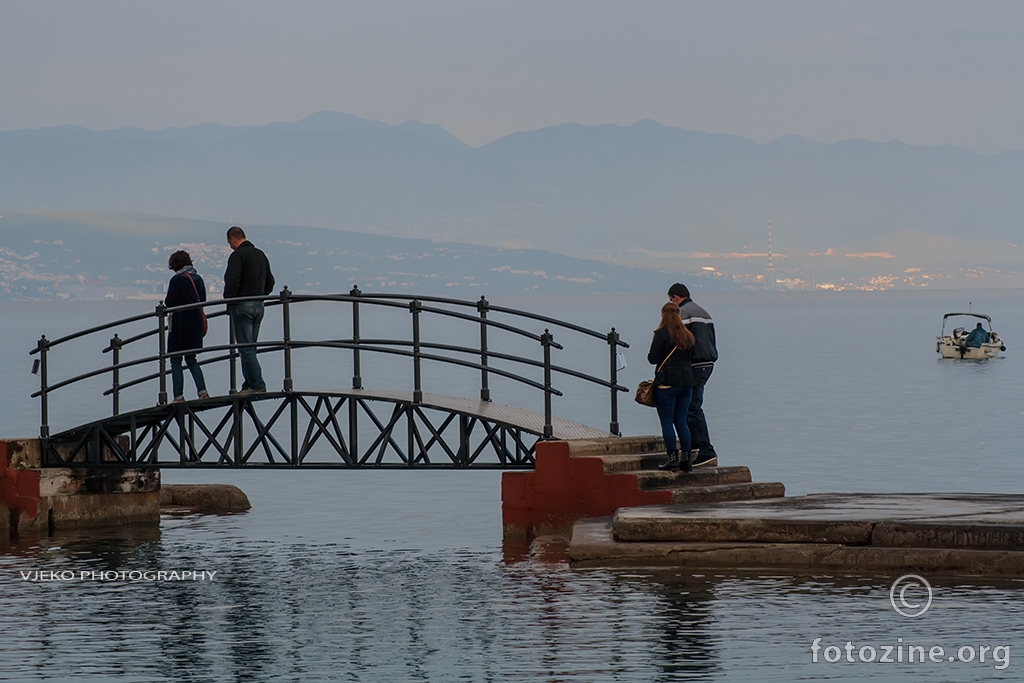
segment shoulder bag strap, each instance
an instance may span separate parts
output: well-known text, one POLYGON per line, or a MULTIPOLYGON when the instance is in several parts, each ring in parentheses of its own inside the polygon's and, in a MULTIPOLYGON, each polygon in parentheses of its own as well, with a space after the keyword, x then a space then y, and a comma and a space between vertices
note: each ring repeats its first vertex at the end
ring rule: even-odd
POLYGON ((198 292, 197 288, 194 281, 191 276, 187 273, 183 273, 187 278, 192 286, 197 298, 197 303, 201 302, 198 292))
POLYGON ((678 347, 674 347, 670 352, 656 369, 656 375, 665 364, 674 352, 678 347))

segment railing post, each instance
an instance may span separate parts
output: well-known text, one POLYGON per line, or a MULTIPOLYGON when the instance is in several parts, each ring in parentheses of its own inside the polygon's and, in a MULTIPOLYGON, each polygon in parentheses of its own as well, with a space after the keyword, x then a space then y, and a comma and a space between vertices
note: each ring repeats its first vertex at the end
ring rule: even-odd
POLYGON ((226 307, 228 320, 229 338, 229 395, 237 394, 237 370, 238 352, 236 345, 235 331, 231 311, 231 306, 229 303, 226 307))
POLYGON ((163 405, 167 404, 167 390, 166 381, 167 365, 166 352, 167 341, 166 337, 167 319, 166 306, 162 300, 156 307, 156 312, 158 319, 159 355, 159 385, 158 404, 163 405))
POLYGON ((112 354, 112 412, 115 416, 119 414, 119 372, 120 350, 122 343, 119 335, 115 334, 110 341, 110 346, 112 354))
POLYGON ((544 359, 544 407, 545 423, 543 429, 543 439, 549 439, 553 438, 552 414, 551 405, 551 347, 553 340, 553 336, 547 328, 541 336, 544 359))
MULTIPOLYGON (((352 389, 362 389, 362 382, 360 366, 360 355, 359 344, 360 336, 359 303, 355 299, 352 303, 352 314, 353 366, 352 389)), ((353 297, 361 296, 361 292, 357 286, 353 286, 349 294, 353 297)))
POLYGON ((610 433, 614 435, 621 436, 617 412, 617 397, 618 393, 617 386, 618 359, 617 358, 619 335, 613 326, 607 336, 610 354, 610 384, 611 382, 610 397, 611 414, 610 421, 610 433))
POLYGON ((409 307, 412 314, 412 321, 414 380, 413 403, 418 404, 422 402, 421 377, 420 340, 419 316, 422 304, 417 298, 410 301, 409 307))
POLYGON ((487 326, 486 321, 489 304, 485 297, 482 295, 477 303, 477 309, 479 312, 481 321, 480 326, 480 362, 483 367, 481 371, 481 381, 480 400, 489 402, 491 400, 488 382, 489 378, 487 368, 488 363, 487 346, 487 326))
POLYGON ((45 439, 49 437, 48 413, 48 389, 47 354, 49 343, 45 335, 40 337, 37 347, 39 354, 39 365, 38 369, 40 380, 41 419, 40 430, 40 437, 45 439))
POLYGON ((283 390, 290 393, 293 389, 291 354, 290 323, 290 297, 291 293, 286 285, 280 292, 280 299, 282 307, 283 333, 284 363, 284 373, 283 390))

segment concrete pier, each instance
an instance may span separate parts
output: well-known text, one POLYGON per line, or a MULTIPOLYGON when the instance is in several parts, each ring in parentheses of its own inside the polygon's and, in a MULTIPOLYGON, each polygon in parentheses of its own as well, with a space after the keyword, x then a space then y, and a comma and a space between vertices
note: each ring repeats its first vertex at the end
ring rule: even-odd
POLYGON ((701 505, 660 505, 617 509, 612 517, 576 522, 569 548, 569 557, 575 565, 646 564, 697 567, 836 569, 951 571, 979 574, 1024 575, 1024 496, 997 494, 849 494, 843 493, 701 505))
POLYGON ((251 506, 247 496, 236 486, 224 484, 176 485, 161 487, 160 469, 110 468, 79 466, 56 468, 41 466, 41 443, 39 439, 0 439, 0 534, 7 535, 18 532, 47 534, 59 530, 104 526, 159 525, 162 508, 197 513, 231 513, 248 511, 251 506))
POLYGON ((85 467, 41 468, 41 445, 39 439, 0 439, 0 516, 3 520, 2 529, 8 533, 27 531, 49 533, 55 530, 95 526, 142 524, 158 524, 160 516, 159 500, 160 470, 89 468, 85 467))
POLYGON ((747 467, 700 467, 689 474, 657 471, 656 467, 665 460, 665 450, 661 437, 641 437, 616 437, 539 442, 536 448, 535 471, 505 472, 502 478, 502 509, 505 540, 528 539, 545 535, 569 535, 575 522, 579 519, 608 516, 623 507, 675 503, 707 503, 719 501, 750 500, 783 496, 786 488, 779 482, 753 482, 747 467))

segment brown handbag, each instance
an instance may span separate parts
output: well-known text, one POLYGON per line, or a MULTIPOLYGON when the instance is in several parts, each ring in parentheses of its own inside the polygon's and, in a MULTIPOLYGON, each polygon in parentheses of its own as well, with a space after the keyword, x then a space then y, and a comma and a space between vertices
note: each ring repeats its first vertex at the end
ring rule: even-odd
MULTIPOLYGON (((655 405, 654 392, 654 380, 642 380, 639 384, 635 394, 634 399, 639 404, 652 407, 655 405)), ((656 369, 655 377, 674 352, 676 348, 675 346, 656 369)))

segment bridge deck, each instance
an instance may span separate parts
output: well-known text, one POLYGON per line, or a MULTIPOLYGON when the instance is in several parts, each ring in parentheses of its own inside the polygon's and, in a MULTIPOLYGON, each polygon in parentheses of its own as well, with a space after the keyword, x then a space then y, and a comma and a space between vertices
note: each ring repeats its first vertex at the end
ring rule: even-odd
MULTIPOLYGON (((527 431, 539 434, 543 432, 544 422, 544 415, 530 410, 479 400, 424 393, 420 405, 443 410, 476 416, 486 420, 517 426, 527 431)), ((552 417, 553 437, 562 440, 610 437, 611 433, 568 420, 552 417)), ((387 390, 350 390, 343 393, 355 396, 399 402, 411 402, 413 393, 387 390)))
MULTIPOLYGON (((421 407, 468 415, 492 422, 508 425, 538 435, 543 433, 545 415, 531 410, 485 401, 443 395, 423 393, 421 407)), ((77 439, 93 426, 102 425, 111 433, 122 433, 128 431, 133 420, 137 426, 158 422, 167 415, 167 411, 178 406, 163 405, 149 407, 121 414, 63 431, 52 436, 58 440, 77 439)), ((292 394, 313 397, 352 398, 410 404, 413 398, 411 391, 347 389, 338 392, 320 391, 297 391, 292 394)), ((235 401, 265 401, 284 398, 290 395, 284 392, 268 392, 263 394, 229 395, 216 396, 203 400, 196 399, 188 402, 188 407, 195 412, 226 406, 235 401)), ((611 433, 567 420, 552 417, 553 435, 554 439, 581 439, 609 437, 611 433)))

